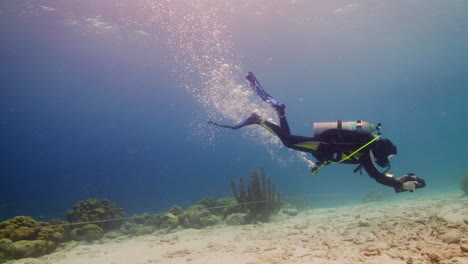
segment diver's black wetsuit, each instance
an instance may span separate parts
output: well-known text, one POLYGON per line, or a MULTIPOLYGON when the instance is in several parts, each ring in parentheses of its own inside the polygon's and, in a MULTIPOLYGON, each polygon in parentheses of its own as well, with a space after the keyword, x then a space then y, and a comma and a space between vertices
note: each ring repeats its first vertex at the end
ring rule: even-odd
POLYGON ((253 74, 249 72, 247 79, 255 92, 264 101, 271 105, 275 110, 279 119, 280 125, 275 124, 262 119, 261 117, 254 113, 247 119, 236 125, 223 125, 210 121, 207 123, 227 128, 238 129, 247 126, 257 124, 267 129, 279 138, 286 147, 300 151, 310 153, 317 159, 316 167, 311 171, 314 173, 318 172, 318 167, 333 163, 360 164, 354 171, 358 171, 364 168, 368 174, 378 182, 384 185, 394 188, 396 192, 406 191, 403 188, 405 182, 411 181, 416 182, 415 188, 420 188, 425 187, 425 182, 411 173, 398 179, 393 177, 393 175, 380 172, 377 167, 376 163, 381 167, 390 167, 389 156, 396 154, 397 149, 388 139, 376 138, 372 134, 341 129, 329 129, 315 137, 308 137, 291 135, 288 123, 285 116, 285 105, 280 103, 275 99, 265 92, 263 88, 253 74))
MULTIPOLYGON (((308 137, 291 135, 288 123, 284 114, 284 109, 279 114, 280 126, 268 121, 262 121, 258 115, 254 114, 247 120, 235 126, 223 126, 233 129, 238 129, 247 125, 256 124, 263 126, 278 137, 286 147, 300 151, 310 153, 316 158, 319 164, 325 164, 340 161, 344 155, 349 155, 367 143, 374 139, 373 135, 362 132, 357 132, 340 129, 330 129, 315 137, 308 137)), ((341 162, 347 164, 361 164, 368 174, 378 182, 384 185, 395 188, 397 192, 403 191, 402 189, 403 183, 392 177, 387 177, 385 173, 381 173, 377 168, 373 156, 374 156, 373 149, 375 143, 372 143, 350 158, 341 162)))

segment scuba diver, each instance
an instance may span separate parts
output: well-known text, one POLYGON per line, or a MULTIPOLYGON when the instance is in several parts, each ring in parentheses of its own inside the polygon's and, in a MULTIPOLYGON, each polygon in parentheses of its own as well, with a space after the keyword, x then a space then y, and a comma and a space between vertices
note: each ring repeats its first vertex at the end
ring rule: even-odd
POLYGON ((345 122, 341 121, 322 123, 314 123, 314 137, 310 137, 291 135, 288 123, 285 114, 285 105, 281 103, 265 92, 263 88, 255 77, 252 72, 249 72, 246 78, 252 88, 259 97, 273 108, 278 116, 279 121, 279 125, 273 123, 263 118, 256 113, 252 113, 250 117, 236 125, 223 125, 212 121, 208 121, 209 124, 232 129, 239 129, 246 126, 253 125, 259 125, 265 128, 278 137, 285 147, 304 152, 310 153, 318 160, 313 166, 311 172, 314 174, 318 173, 320 167, 336 163, 353 164, 358 164, 354 172, 360 171, 362 175, 362 167, 373 178, 378 182, 382 184, 394 188, 396 193, 407 191, 411 192, 415 189, 425 187, 425 181, 417 177, 413 172, 398 178, 387 172, 390 168, 389 158, 397 154, 397 148, 387 139, 381 138, 380 127, 380 123, 376 126, 360 120, 353 122, 345 122), (377 165, 383 168, 388 168, 384 172, 380 172, 377 165), (377 131, 377 135, 372 135, 373 131, 377 131))

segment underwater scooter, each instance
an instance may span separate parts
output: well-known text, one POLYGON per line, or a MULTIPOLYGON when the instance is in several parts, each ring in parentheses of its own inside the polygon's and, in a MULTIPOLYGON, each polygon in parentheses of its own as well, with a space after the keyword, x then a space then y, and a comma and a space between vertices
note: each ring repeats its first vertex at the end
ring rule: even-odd
MULTIPOLYGON (((414 173, 408 173, 408 174, 403 176, 398 179, 400 182, 404 183, 412 181, 416 181, 415 187, 416 189, 425 187, 426 185, 424 180, 423 179, 419 179, 414 173)), ((403 190, 399 191, 396 192, 403 192, 403 190)), ((410 192, 413 192, 413 190, 410 190, 410 192)))

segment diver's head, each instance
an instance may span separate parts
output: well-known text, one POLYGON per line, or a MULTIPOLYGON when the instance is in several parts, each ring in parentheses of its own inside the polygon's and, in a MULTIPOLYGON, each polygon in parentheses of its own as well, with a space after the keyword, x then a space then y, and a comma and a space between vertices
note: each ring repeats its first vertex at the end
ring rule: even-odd
POLYGON ((390 165, 389 160, 390 157, 397 154, 397 150, 396 146, 392 144, 390 140, 386 139, 380 139, 373 144, 373 148, 372 148, 376 163, 380 166, 383 167, 387 167, 390 165))

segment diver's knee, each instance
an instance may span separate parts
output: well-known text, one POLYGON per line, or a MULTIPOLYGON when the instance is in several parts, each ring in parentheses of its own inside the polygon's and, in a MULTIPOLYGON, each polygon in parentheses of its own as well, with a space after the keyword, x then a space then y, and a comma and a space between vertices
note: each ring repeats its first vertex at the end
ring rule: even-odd
POLYGON ((292 148, 293 146, 293 144, 289 141, 284 139, 280 139, 283 145, 288 148, 292 148))

